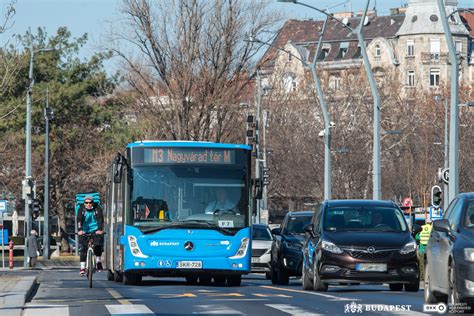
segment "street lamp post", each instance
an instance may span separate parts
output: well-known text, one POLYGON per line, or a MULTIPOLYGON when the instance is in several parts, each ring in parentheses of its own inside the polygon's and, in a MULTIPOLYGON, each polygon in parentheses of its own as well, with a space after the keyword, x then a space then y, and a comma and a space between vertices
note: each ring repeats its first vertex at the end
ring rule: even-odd
POLYGON ((364 38, 363 35, 363 29, 365 20, 370 2, 370 0, 367 0, 365 9, 362 16, 359 24, 356 29, 351 28, 333 15, 325 11, 304 3, 294 0, 276 0, 279 2, 286 2, 298 4, 310 8, 319 12, 336 21, 353 33, 357 34, 359 45, 364 62, 364 66, 367 74, 374 103, 373 108, 373 186, 373 199, 377 200, 381 199, 381 169, 380 158, 381 154, 380 145, 380 141, 381 137, 380 132, 381 110, 381 99, 377 87, 374 75, 373 74, 368 56, 364 38))
MULTIPOLYGON (((51 48, 46 48, 34 50, 33 45, 33 41, 31 33, 31 30, 29 30, 29 43, 30 57, 28 83, 27 94, 26 117, 26 128, 25 132, 26 136, 25 160, 25 180, 31 179, 31 139, 32 137, 31 132, 32 124, 31 120, 32 106, 32 97, 34 81, 33 76, 33 71, 34 57, 35 53, 55 50, 51 48)), ((26 231, 25 236, 24 259, 24 267, 28 267, 28 251, 26 245, 26 238, 30 236, 32 225, 32 219, 30 215, 30 206, 32 202, 31 196, 27 195, 25 199, 25 215, 26 231)))
POLYGON ((459 71, 458 66, 458 62, 452 34, 450 29, 445 7, 444 0, 438 0, 438 5, 449 52, 449 57, 451 65, 451 89, 450 124, 449 155, 449 184, 448 188, 449 192, 448 198, 450 203, 459 192, 459 165, 458 167, 459 153, 458 151, 459 147, 458 141, 459 135, 458 127, 459 129, 458 90, 458 77, 459 71))

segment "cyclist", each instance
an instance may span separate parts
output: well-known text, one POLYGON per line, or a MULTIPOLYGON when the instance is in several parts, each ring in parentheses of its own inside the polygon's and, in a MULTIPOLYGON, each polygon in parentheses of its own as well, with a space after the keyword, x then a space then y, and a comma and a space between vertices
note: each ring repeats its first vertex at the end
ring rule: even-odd
POLYGON ((80 262, 80 276, 86 276, 86 262, 88 245, 87 244, 87 238, 83 235, 94 233, 97 235, 93 235, 94 241, 94 253, 96 257, 96 270, 100 271, 103 269, 101 261, 103 238, 102 238, 104 218, 103 217, 103 210, 99 205, 95 204, 92 196, 86 196, 84 199, 84 203, 79 209, 77 215, 77 221, 79 240, 80 262))

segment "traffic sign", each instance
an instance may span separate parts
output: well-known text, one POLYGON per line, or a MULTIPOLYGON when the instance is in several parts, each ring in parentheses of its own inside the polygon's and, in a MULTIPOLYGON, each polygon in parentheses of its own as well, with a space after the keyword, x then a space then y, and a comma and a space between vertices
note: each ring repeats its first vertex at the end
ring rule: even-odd
POLYGON ((404 198, 402 205, 406 207, 408 207, 413 206, 413 202, 411 198, 407 197, 408 198, 404 198))
POLYGON ((446 168, 441 171, 441 177, 443 182, 447 184, 449 183, 449 168, 446 168))

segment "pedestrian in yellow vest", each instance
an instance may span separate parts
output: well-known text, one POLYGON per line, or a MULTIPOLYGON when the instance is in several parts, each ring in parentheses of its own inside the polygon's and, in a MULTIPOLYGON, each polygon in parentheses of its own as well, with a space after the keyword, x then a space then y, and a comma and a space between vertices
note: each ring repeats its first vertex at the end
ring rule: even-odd
POLYGON ((420 254, 423 254, 425 251, 426 246, 428 243, 430 236, 432 228, 432 220, 429 218, 428 218, 425 225, 422 225, 422 230, 419 234, 419 243, 420 241, 419 250, 420 254))

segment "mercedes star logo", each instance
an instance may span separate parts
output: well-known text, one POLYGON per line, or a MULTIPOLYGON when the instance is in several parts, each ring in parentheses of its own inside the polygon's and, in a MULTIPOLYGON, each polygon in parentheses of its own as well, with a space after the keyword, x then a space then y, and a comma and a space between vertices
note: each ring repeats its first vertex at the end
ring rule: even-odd
POLYGON ((373 254, 371 253, 375 253, 376 250, 375 249, 373 246, 371 246, 367 248, 367 252, 373 254))
POLYGON ((194 247, 193 243, 191 241, 187 241, 186 243, 185 241, 184 248, 188 251, 192 251, 194 247))

